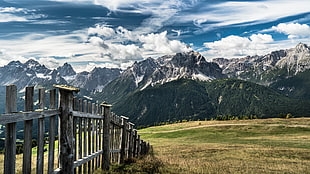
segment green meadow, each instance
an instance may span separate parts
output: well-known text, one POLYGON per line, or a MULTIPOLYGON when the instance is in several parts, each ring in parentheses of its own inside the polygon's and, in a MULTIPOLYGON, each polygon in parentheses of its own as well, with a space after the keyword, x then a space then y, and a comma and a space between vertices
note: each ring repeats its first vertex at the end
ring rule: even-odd
POLYGON ((293 118, 291 119, 263 119, 231 121, 195 121, 147 128, 138 131, 143 140, 149 141, 153 148, 152 153, 144 158, 140 159, 129 165, 118 166, 110 173, 194 173, 198 174, 207 173, 212 173, 224 174, 231 173, 235 174, 254 173, 252 174, 272 173, 303 174, 310 173, 310 118, 293 118))

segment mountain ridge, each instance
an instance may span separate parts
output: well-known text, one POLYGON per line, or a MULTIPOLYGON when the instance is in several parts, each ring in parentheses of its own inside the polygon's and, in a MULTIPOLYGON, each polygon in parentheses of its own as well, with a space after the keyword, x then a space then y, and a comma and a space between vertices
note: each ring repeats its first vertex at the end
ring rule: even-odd
POLYGON ((207 81, 218 78, 224 78, 226 77, 222 72, 221 68, 215 63, 207 62, 205 58, 198 52, 191 51, 184 53, 178 53, 174 55, 169 55, 163 56, 157 59, 148 58, 144 60, 139 62, 135 62, 132 66, 128 68, 119 76, 106 86, 101 94, 99 94, 101 98, 108 101, 113 103, 130 93, 136 90, 143 90, 150 86, 154 86, 158 84, 164 84, 168 82, 183 78, 198 80, 207 81))
POLYGON ((84 71, 85 72, 76 73, 70 64, 66 63, 62 66, 57 67, 57 68, 52 70, 41 64, 37 61, 33 59, 30 59, 24 63, 22 63, 19 61, 11 61, 6 65, 0 68, 0 85, 4 86, 13 84, 16 85, 19 90, 23 90, 27 86, 40 86, 51 87, 53 84, 70 85, 76 86, 80 88, 84 88, 92 92, 94 92, 102 90, 103 86, 121 74, 121 70, 116 68, 101 68, 95 67, 92 71, 88 72, 84 71))
POLYGON ((300 43, 293 48, 282 50, 274 51, 268 54, 260 56, 249 56, 241 58, 228 59, 224 58, 216 58, 211 61, 216 62, 223 69, 223 73, 227 75, 230 78, 236 78, 245 80, 268 86, 273 83, 279 80, 287 78, 293 76, 310 68, 310 49, 306 44, 300 43))

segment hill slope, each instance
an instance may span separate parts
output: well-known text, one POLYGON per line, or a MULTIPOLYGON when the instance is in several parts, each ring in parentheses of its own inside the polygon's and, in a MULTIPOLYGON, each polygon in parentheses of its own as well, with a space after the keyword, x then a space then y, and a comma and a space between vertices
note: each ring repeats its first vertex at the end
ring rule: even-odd
POLYGON ((153 87, 146 88, 145 90, 136 92, 132 94, 128 97, 121 101, 116 104, 113 108, 115 112, 129 116, 131 121, 138 125, 144 125, 156 123, 164 121, 173 121, 185 119, 200 119, 211 116, 215 114, 214 106, 211 104, 211 100, 206 92, 204 87, 200 84, 195 81, 191 80, 180 79, 166 84, 153 87))
POLYGON ((149 125, 154 123, 187 119, 209 119, 218 115, 231 115, 235 116, 252 115, 256 115, 263 118, 268 117, 276 117, 281 113, 291 113, 296 116, 310 116, 309 102, 291 99, 270 88, 258 85, 253 83, 240 80, 228 79, 214 80, 210 82, 202 82, 185 79, 181 79, 164 84, 147 88, 142 91, 138 91, 133 93, 116 104, 112 109, 117 113, 129 116, 130 120, 138 125, 149 125))
POLYGON ((301 99, 305 99, 310 100, 310 70, 306 70, 306 71, 299 73, 296 75, 292 77, 284 79, 280 81, 278 81, 272 84, 271 87, 280 91, 286 95, 290 97, 301 99))

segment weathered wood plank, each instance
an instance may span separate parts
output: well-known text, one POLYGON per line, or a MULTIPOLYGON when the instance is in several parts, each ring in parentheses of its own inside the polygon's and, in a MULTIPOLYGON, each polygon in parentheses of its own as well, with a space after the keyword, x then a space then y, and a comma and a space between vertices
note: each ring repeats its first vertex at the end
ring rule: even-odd
MULTIPOLYGON (((95 119, 95 144, 94 142, 95 146, 94 152, 98 152, 99 150, 99 140, 98 142, 99 136, 98 138, 99 134, 99 119, 95 119)), ((95 161, 95 168, 97 169, 99 166, 98 159, 100 158, 96 158, 95 161)))
POLYGON ((37 105, 39 105, 39 109, 40 109, 44 110, 45 108, 46 101, 45 100, 45 88, 40 88, 39 91, 39 98, 38 96, 39 100, 39 104, 37 105))
MULTIPOLYGON (((72 141, 73 145, 73 157, 75 162, 77 159, 77 140, 76 142, 77 138, 77 126, 78 120, 77 120, 78 118, 77 117, 73 117, 73 143, 72 141)), ((77 173, 77 169, 75 167, 74 169, 74 173, 77 173)), ((73 108, 75 107, 73 104, 73 108)), ((75 103, 75 100, 74 101, 75 103)))
POLYGON ((17 112, 17 102, 16 104, 17 96, 17 87, 14 85, 8 85, 10 86, 6 86, 6 110, 5 108, 6 113, 12 113, 17 112))
MULTIPOLYGON (((88 119, 88 140, 87 138, 88 144, 88 155, 91 155, 92 151, 92 138, 93 140, 92 135, 92 119, 88 119)), ((89 161, 88 164, 88 174, 91 174, 92 170, 92 161, 89 161)), ((88 102, 88 113, 91 113, 92 109, 91 111, 91 104, 92 103, 88 102)))
POLYGON ((104 126, 103 143, 104 141, 103 148, 103 152, 104 150, 103 157, 103 161, 102 159, 103 165, 103 170, 109 170, 110 168, 110 134, 110 124, 111 110, 111 105, 109 105, 104 103, 100 105, 103 107, 104 111, 104 126))
MULTIPOLYGON (((8 123, 10 124, 6 124, 6 130, 5 145, 5 149, 4 168, 4 173, 7 174, 14 174, 15 172, 16 162, 15 164, 16 158, 16 123, 8 123)), ((11 86, 6 86, 6 113, 9 113, 16 112, 17 108, 16 102, 17 98, 17 87, 14 85, 9 85, 11 86)))
POLYGON ((123 164, 125 160, 125 152, 127 137, 127 122, 128 118, 126 117, 121 116, 122 121, 121 142, 121 146, 120 159, 120 163, 123 164))
POLYGON ((136 142, 137 138, 137 131, 135 128, 133 131, 133 149, 132 147, 133 151, 132 153, 133 157, 136 157, 136 151, 137 147, 136 149, 137 145, 137 140, 136 142))
POLYGON ((78 160, 74 162, 74 167, 78 167, 98 157, 102 154, 103 154, 103 151, 100 151, 93 153, 78 160))
POLYGON ((49 143, 48 160, 48 172, 49 174, 53 173, 54 163, 55 140, 56 122, 56 116, 52 116, 51 118, 50 116, 49 131, 49 143))
MULTIPOLYGON (((32 149, 32 133, 33 121, 31 120, 28 120, 24 121, 24 140, 23 159, 23 174, 30 174, 31 172, 31 167, 32 149)), ((33 111, 33 107, 34 87, 26 87, 25 100, 25 111, 33 111)))
POLYGON ((133 130, 134 124, 130 122, 129 123, 129 132, 128 147, 128 158, 132 158, 133 156, 133 140, 134 142, 133 138, 134 134, 133 136, 133 130))
POLYGON ((71 90, 66 88, 59 88, 59 99, 60 103, 59 104, 61 109, 61 113, 59 117, 59 147, 60 145, 59 154, 59 167, 62 171, 59 173, 66 174, 73 173, 74 170, 73 165, 74 161, 73 148, 73 116, 69 113, 72 109, 73 93, 75 90, 71 90))
MULTIPOLYGON (((83 133, 84 136, 83 137, 84 141, 83 139, 83 157, 86 157, 87 155, 87 122, 88 118, 83 118, 83 122, 84 126, 83 133)), ((86 113, 87 113, 87 102, 85 99, 83 102, 83 112, 86 113)), ((83 166, 83 173, 86 174, 87 172, 87 164, 86 162, 83 166)))
POLYGON ((38 129, 37 146, 37 174, 43 174, 44 158, 44 130, 45 132, 44 125, 44 119, 42 118, 41 117, 38 121, 38 129))
MULTIPOLYGON (((79 127, 78 144, 79 142, 78 147, 78 151, 79 155, 78 159, 82 159, 83 155, 82 157, 83 154, 82 143, 82 134, 83 130, 82 132, 83 126, 82 128, 83 118, 79 117, 79 127)), ((83 100, 81 99, 79 99, 79 104, 78 111, 81 112, 83 111, 83 100)), ((82 174, 82 166, 79 166, 78 171, 79 174, 82 174)))
POLYGON ((56 109, 57 108, 56 104, 57 102, 56 89, 51 89, 50 92, 50 104, 49 109, 56 109))
MULTIPOLYGON (((51 174, 53 173, 54 169, 54 161, 55 145, 55 141, 56 123, 56 116, 52 116, 50 117, 49 128, 49 142, 48 159, 48 173, 51 174)), ((50 109, 55 109, 56 107, 56 89, 52 89, 51 91, 50 89, 50 109)))
POLYGON ((138 135, 137 142, 137 156, 140 156, 141 154, 141 140, 140 135, 138 135))
POLYGON ((101 119, 102 117, 101 116, 89 113, 86 113, 78 111, 72 111, 72 115, 75 117, 92 118, 90 119, 101 119))
MULTIPOLYGON (((95 128, 96 124, 95 123, 95 119, 91 119, 91 153, 94 153, 95 151, 95 128)), ((90 103, 91 107, 91 114, 95 115, 95 103, 90 103)), ((93 172, 95 168, 95 159, 91 161, 91 168, 93 172)))
POLYGON ((59 110, 53 109, 55 110, 50 110, 42 111, 42 110, 30 112, 24 112, 8 114, 4 114, 0 116, 0 124, 5 124, 17 122, 28 120, 38 119, 40 118, 44 118, 60 114, 59 110))
POLYGON ((25 105, 24 107, 25 111, 33 111, 34 107, 34 98, 33 100, 34 94, 34 88, 33 86, 31 87, 26 87, 25 96, 25 105))
MULTIPOLYGON (((102 141, 103 131, 102 133, 103 128, 102 130, 103 124, 102 126, 103 123, 101 119, 99 119, 99 128, 98 133, 99 131, 98 136, 99 136, 98 139, 99 142, 98 142, 97 146, 99 146, 99 150, 102 150, 102 141)), ((98 157, 98 167, 102 166, 101 165, 101 157, 98 157)), ((102 114, 101 110, 99 113, 100 114, 102 114)))
MULTIPOLYGON (((37 144, 38 142, 37 151, 37 165, 36 170, 37 168, 37 174, 43 174, 44 168, 44 137, 45 129, 44 118, 39 118, 38 121, 38 131, 37 144)), ((39 109, 40 109, 44 110, 45 106, 45 88, 40 88, 39 91, 39 109)))

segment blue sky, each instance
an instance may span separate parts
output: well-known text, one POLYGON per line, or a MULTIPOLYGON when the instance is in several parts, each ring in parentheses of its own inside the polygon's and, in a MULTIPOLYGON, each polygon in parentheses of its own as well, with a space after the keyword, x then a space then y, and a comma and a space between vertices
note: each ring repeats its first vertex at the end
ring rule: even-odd
POLYGON ((250 1, 218 0, 167 0, 163 1, 153 0, 53 0, 0 0, 0 67, 13 60, 19 60, 23 62, 31 58, 36 59, 50 68, 55 68, 66 62, 72 64, 77 71, 90 70, 95 66, 106 67, 116 67, 125 68, 129 66, 135 61, 139 61, 149 57, 155 58, 162 55, 192 50, 199 51, 209 60, 216 57, 243 57, 249 55, 263 55, 275 50, 291 48, 300 42, 310 44, 310 0, 254 0, 250 1))

